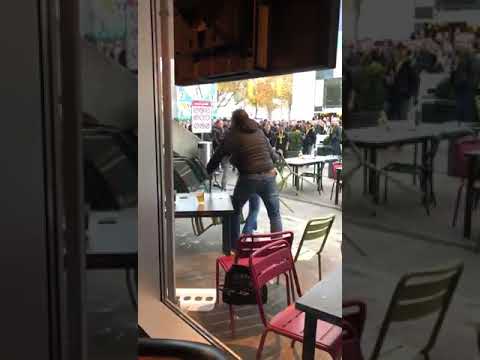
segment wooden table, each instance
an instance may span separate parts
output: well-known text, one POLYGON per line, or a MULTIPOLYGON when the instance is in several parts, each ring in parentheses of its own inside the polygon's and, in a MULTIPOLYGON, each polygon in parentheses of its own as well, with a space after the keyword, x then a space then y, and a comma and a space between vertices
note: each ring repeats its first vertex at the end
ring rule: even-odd
MULTIPOLYGON (((376 167, 377 165, 377 150, 387 148, 391 146, 398 146, 410 144, 422 144, 422 160, 425 154, 428 150, 429 140, 437 136, 444 138, 452 138, 464 136, 472 133, 472 129, 466 126, 460 125, 456 122, 452 122, 440 124, 421 124, 415 127, 411 127, 407 122, 398 121, 389 123, 389 127, 385 126, 369 127, 357 129, 345 130, 346 136, 357 146, 364 149, 364 160, 369 162, 376 167)), ((367 170, 364 166, 364 193, 370 193, 374 198, 375 202, 378 202, 379 196, 379 190, 378 177, 374 169, 367 170)), ((416 155, 413 163, 416 163, 416 155)))
POLYGON ((472 214, 474 197, 473 196, 474 188, 474 184, 476 180, 476 172, 480 163, 480 150, 473 150, 465 152, 465 156, 468 160, 468 166, 466 196, 466 200, 464 222, 464 238, 470 238, 471 234, 471 230, 472 214))
POLYGON ((325 163, 333 162, 338 161, 340 157, 336 155, 318 156, 306 156, 301 157, 289 158, 285 159, 286 163, 292 168, 293 172, 293 184, 298 191, 300 187, 299 182, 300 177, 299 174, 299 168, 301 167, 314 165, 315 167, 314 173, 321 176, 325 163))
POLYGON ((338 326, 342 326, 342 267, 338 265, 336 269, 296 301, 295 307, 305 313, 304 338, 302 360, 314 360, 315 346, 317 320, 322 320, 338 326))
POLYGON ((175 208, 175 218, 205 218, 220 217, 222 220, 222 247, 224 254, 230 254, 231 246, 230 236, 231 232, 231 220, 234 210, 230 195, 226 192, 215 192, 213 193, 205 193, 205 201, 202 205, 198 202, 195 193, 180 193, 176 195, 175 208))

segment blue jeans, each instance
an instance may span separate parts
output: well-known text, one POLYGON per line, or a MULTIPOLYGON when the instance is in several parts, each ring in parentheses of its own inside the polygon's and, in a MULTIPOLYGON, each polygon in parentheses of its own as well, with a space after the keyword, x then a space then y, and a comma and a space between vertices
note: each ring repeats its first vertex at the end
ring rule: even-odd
POLYGON ((244 227, 242 231, 242 234, 252 234, 255 229, 256 231, 258 226, 257 221, 258 214, 260 209, 260 197, 256 194, 254 194, 249 197, 249 211, 244 227))
POLYGON ((233 203, 234 211, 231 222, 231 248, 235 249, 238 240, 240 236, 240 215, 244 205, 253 195, 257 194, 263 201, 267 210, 270 222, 270 228, 271 232, 279 232, 283 230, 280 209, 279 193, 276 182, 276 177, 268 175, 240 175, 237 181, 232 199, 233 203))

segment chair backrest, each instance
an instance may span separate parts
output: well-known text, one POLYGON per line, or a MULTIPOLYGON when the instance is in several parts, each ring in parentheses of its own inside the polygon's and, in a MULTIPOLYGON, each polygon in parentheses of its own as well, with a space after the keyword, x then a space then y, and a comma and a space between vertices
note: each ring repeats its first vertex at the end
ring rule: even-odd
POLYGON ((291 249, 294 238, 294 234, 290 230, 285 232, 281 232, 269 234, 246 234, 242 235, 238 241, 236 251, 235 262, 240 258, 247 258, 255 251, 263 247, 279 240, 285 240, 289 244, 291 249))
POLYGON ((374 127, 379 125, 379 121, 380 113, 379 111, 363 111, 361 112, 351 112, 350 115, 349 125, 350 123, 349 129, 352 129, 368 127, 374 127))
POLYGON ((328 145, 323 145, 323 144, 318 147, 317 148, 316 156, 321 156, 334 155, 334 150, 332 146, 328 145))
MULTIPOLYGON (((308 222, 306 226, 300 243, 298 248, 297 253, 301 250, 304 241, 320 240, 321 242, 320 246, 319 253, 323 251, 325 245, 335 219, 335 215, 324 216, 326 217, 317 218, 313 219, 308 222)), ((297 259, 298 257, 298 253, 295 257, 297 259)))
POLYGON ((139 360, 146 359, 150 360, 157 359, 185 359, 208 360, 226 360, 231 358, 230 355, 213 346, 200 343, 182 340, 166 339, 153 339, 139 337, 138 342, 137 352, 139 360))
POLYGON ((434 324, 428 343, 421 352, 427 354, 434 345, 460 276, 463 270, 463 263, 459 262, 450 266, 433 270, 408 274, 402 277, 395 290, 380 331, 371 359, 373 360, 378 358, 387 332, 391 322, 402 322, 420 319, 438 312, 438 317, 434 324))
POLYGON ((290 280, 289 282, 292 288, 292 295, 295 300, 295 288, 299 297, 301 294, 300 286, 293 259, 291 252, 291 243, 285 240, 278 240, 258 249, 249 256, 249 266, 251 274, 252 283, 256 293, 257 303, 262 321, 266 327, 268 324, 265 314, 261 297, 261 291, 262 287, 272 280, 284 274, 288 275, 290 280))
POLYGON ((340 170, 340 172, 341 172, 343 164, 342 162, 336 162, 332 163, 333 174, 333 177, 336 181, 337 177, 337 171, 340 170))
POLYGON ((468 151, 480 149, 480 139, 472 136, 468 136, 470 137, 465 137, 454 142, 450 151, 449 158, 449 162, 452 162, 449 165, 449 176, 453 176, 462 178, 466 178, 468 173, 467 163, 468 164, 467 159, 464 154, 468 151))

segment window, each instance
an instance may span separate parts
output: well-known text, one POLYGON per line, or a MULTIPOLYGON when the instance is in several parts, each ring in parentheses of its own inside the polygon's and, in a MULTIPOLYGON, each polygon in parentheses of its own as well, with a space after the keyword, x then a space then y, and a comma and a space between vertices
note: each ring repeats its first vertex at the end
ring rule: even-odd
POLYGON ((335 78, 333 79, 326 79, 324 82, 324 108, 337 108, 342 107, 342 78, 335 78))
POLYGON ((319 80, 325 79, 329 79, 333 78, 334 70, 332 69, 325 69, 327 70, 322 70, 316 71, 316 79, 319 80))

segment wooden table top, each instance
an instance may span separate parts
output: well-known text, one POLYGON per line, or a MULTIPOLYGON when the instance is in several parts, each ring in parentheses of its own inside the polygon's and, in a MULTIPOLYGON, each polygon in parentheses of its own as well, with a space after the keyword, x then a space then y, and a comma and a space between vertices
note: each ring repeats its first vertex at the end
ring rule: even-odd
POLYGON ((337 325, 341 325, 342 317, 342 267, 337 265, 337 268, 313 287, 297 300, 295 305, 297 309, 309 314, 313 315, 318 319, 337 325))
POLYGON ((228 192, 215 192, 213 193, 205 193, 205 201, 202 205, 198 202, 195 193, 178 193, 176 197, 175 208, 175 217, 178 218, 207 217, 221 217, 227 215, 233 214, 234 210, 230 195, 228 192))

